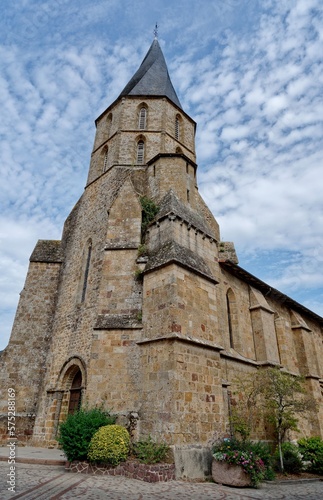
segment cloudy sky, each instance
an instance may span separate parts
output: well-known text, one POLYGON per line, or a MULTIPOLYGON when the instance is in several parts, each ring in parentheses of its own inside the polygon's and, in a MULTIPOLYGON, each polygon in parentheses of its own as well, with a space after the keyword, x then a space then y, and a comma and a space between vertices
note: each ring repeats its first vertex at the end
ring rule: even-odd
POLYGON ((118 95, 138 67, 151 44, 156 20, 159 26, 159 41, 167 61, 172 81, 184 109, 198 124, 196 141, 200 191, 220 224, 222 239, 235 242, 241 267, 318 313, 323 315, 323 120, 323 6, 321 0, 152 0, 20 0, 12 1, 4 0, 0 23, 0 162, 1 176, 0 203, 0 350, 7 344, 19 295, 24 283, 29 257, 37 239, 60 239, 64 220, 83 191, 95 132, 94 120, 118 95))

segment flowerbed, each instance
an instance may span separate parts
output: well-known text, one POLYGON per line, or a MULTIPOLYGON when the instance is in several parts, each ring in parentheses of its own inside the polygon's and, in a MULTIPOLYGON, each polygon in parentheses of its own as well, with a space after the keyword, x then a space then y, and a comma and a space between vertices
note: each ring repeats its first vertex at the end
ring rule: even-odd
POLYGON ((123 476, 152 483, 153 482, 166 482, 175 479, 175 464, 144 464, 133 460, 120 463, 119 465, 115 466, 108 464, 102 464, 90 463, 86 461, 74 461, 70 463, 67 463, 66 469, 74 473, 83 473, 85 474, 123 476))
POLYGON ((217 483, 231 486, 242 487, 246 487, 251 485, 251 481, 250 477, 244 470, 241 466, 237 465, 233 465, 226 462, 213 460, 212 465, 212 477, 213 481, 217 483))
MULTIPOLYGON (((226 469, 229 470, 230 466, 234 471, 233 467, 238 466, 241 470, 241 479, 245 477, 246 483, 255 487, 262 481, 265 479, 271 479, 268 475, 271 466, 267 463, 268 455, 268 450, 262 445, 245 441, 243 442, 233 439, 225 439, 218 442, 213 445, 213 458, 215 463, 226 465, 226 469)), ((224 484, 230 484, 227 482, 225 483, 221 480, 213 479, 217 482, 221 482, 224 484)))

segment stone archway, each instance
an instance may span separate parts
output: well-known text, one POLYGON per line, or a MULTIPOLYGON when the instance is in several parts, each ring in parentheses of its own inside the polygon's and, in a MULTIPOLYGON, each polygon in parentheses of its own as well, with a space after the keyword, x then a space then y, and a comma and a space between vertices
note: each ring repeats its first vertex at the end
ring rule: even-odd
POLYGON ((54 420, 51 425, 52 427, 52 439, 56 439, 57 432, 60 424, 66 419, 67 415, 73 413, 80 408, 82 401, 82 397, 86 388, 87 375, 84 361, 78 357, 74 357, 67 360, 61 369, 54 394, 54 398, 52 403, 52 407, 54 415, 54 420))

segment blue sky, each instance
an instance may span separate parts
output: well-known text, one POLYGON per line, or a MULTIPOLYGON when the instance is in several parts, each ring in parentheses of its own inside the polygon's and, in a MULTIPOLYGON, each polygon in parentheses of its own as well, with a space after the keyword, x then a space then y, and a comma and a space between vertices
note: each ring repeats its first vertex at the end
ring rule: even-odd
POLYGON ((95 130, 94 121, 118 95, 138 67, 152 42, 155 22, 159 23, 159 41, 165 55, 172 81, 184 109, 197 123, 196 138, 199 190, 219 222, 223 241, 234 241, 241 267, 323 316, 323 196, 323 6, 320 0, 178 0, 138 0, 54 0, 48 1, 18 0, 2 6, 0 25, 0 164, 2 183, 0 193, 0 350, 7 344, 20 291, 23 287, 30 255, 37 239, 60 239, 64 221, 84 189, 95 130))

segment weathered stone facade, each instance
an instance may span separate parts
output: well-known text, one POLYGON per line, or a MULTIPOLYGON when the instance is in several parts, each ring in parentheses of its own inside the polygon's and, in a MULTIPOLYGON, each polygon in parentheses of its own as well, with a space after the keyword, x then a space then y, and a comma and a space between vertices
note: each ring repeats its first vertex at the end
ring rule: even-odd
MULTIPOLYGON (((323 373, 322 318, 259 280, 239 267, 233 244, 221 241, 218 224, 200 196, 196 184, 195 123, 181 108, 166 84, 165 91, 147 88, 145 82, 128 95, 123 94, 96 120, 97 131, 85 191, 66 220, 61 242, 39 241, 32 255, 24 289, 21 295, 9 345, 1 354, 1 435, 6 438, 7 388, 15 388, 17 395, 17 433, 19 439, 43 445, 55 440, 58 426, 71 408, 72 398, 80 397, 91 406, 103 403, 125 422, 130 422, 133 436, 148 435, 164 439, 175 446, 207 445, 215 434, 225 433, 228 429, 229 394, 234 380, 265 366, 279 366, 290 373, 305 375, 309 391, 318 401, 318 413, 312 420, 300 422, 305 435, 323 435, 322 377, 323 373), (160 208, 143 236, 141 199, 143 195, 160 208)), ((165 72, 157 41, 153 45, 154 57, 160 71, 165 72)), ((258 437, 267 439, 266 430, 261 429, 258 437)))

